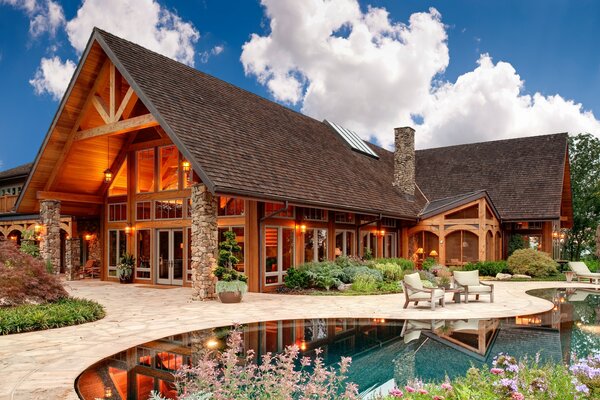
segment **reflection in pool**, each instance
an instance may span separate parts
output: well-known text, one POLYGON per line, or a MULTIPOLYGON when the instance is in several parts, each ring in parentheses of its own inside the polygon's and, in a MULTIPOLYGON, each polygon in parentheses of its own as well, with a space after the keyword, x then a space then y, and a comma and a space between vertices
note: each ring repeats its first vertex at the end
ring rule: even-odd
MULTIPOLYGON (((313 354, 315 349, 321 348, 326 362, 334 364, 343 356, 350 356, 354 359, 347 379, 358 384, 363 395, 389 389, 417 377, 425 381, 438 380, 464 374, 469 367, 491 364, 491 359, 500 352, 508 353, 518 358, 539 354, 542 361, 556 362, 572 360, 600 350, 600 291, 579 289, 545 289, 528 292, 533 295, 548 299, 554 303, 554 308, 546 313, 500 319, 436 320, 430 321, 339 318, 273 321, 243 325, 244 349, 255 349, 257 357, 268 352, 279 352, 287 345, 296 344, 306 356, 313 354)), ((186 333, 148 342, 114 355, 88 368, 77 380, 76 387, 81 398, 147 399, 151 391, 157 391, 167 398, 176 398, 172 373, 184 365, 194 363, 201 350, 223 348, 225 339, 231 327, 224 327, 186 333)))

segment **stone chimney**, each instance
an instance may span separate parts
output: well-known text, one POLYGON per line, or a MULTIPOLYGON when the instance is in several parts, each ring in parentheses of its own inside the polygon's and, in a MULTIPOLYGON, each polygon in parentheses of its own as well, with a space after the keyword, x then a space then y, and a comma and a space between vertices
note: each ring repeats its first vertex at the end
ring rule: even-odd
POLYGON ((393 186, 398 188, 404 193, 411 195, 415 195, 415 130, 410 127, 395 128, 394 172, 393 186))

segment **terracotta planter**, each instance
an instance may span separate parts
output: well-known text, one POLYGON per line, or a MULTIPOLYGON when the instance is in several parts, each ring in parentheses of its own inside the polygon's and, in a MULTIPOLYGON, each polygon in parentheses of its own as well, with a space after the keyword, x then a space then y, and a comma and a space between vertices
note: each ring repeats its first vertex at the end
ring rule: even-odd
POLYGON ((240 303, 242 299, 242 293, 238 291, 233 292, 225 291, 226 292, 222 292, 218 293, 219 300, 223 303, 229 304, 230 303, 240 303))

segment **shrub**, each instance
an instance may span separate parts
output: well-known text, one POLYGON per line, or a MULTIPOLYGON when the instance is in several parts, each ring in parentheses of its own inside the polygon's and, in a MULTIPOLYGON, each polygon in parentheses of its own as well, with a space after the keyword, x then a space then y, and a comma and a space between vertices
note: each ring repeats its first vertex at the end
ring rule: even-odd
POLYGON ((588 260, 584 260, 584 261, 588 268, 591 272, 599 272, 600 270, 600 260, 596 259, 586 259, 588 260))
POLYGON ((437 263, 435 259, 430 257, 428 258, 427 258, 423 261, 422 266, 423 269, 428 271, 432 269, 433 267, 437 265, 437 263))
POLYGON ((367 266, 369 263, 357 257, 351 256, 340 256, 335 259, 334 263, 342 268, 352 267, 363 266, 367 266))
MULTIPOLYGON (((198 400, 203 399, 220 400, 237 399, 241 400, 294 399, 358 399, 358 387, 351 383, 344 383, 351 361, 350 357, 343 357, 336 366, 326 367, 320 354, 322 350, 316 349, 316 358, 300 357, 298 345, 286 347, 282 353, 273 355, 269 353, 262 356, 260 362, 255 361, 256 353, 251 349, 246 351, 245 356, 241 356, 243 348, 243 339, 241 330, 237 327, 228 335, 226 348, 223 352, 208 350, 198 354, 199 363, 191 367, 185 366, 176 372, 175 379, 179 400, 198 400)), ((164 399, 154 391, 150 398, 154 400, 164 399)))
POLYGON ((508 269, 514 274, 525 274, 534 277, 546 277, 558 274, 557 263, 551 258, 549 254, 532 249, 522 249, 520 250, 516 250, 508 259, 508 269))
POLYGON ((415 266, 413 261, 408 259, 400 258, 380 258, 375 260, 375 263, 388 263, 395 264, 399 266, 404 270, 414 270, 415 266))
POLYGON ((373 277, 377 282, 381 282, 384 278, 381 271, 364 266, 350 266, 352 267, 347 267, 342 270, 342 274, 339 278, 345 283, 353 283, 357 275, 369 275, 373 277))
POLYGON ((29 303, 37 304, 56 301, 69 296, 63 287, 58 277, 47 272, 45 267, 44 262, 20 251, 13 242, 6 241, 0 241, 0 305, 17 305, 29 303))
POLYGON ((52 303, 42 304, 38 305, 30 304, 13 307, 0 307, 0 334, 4 335, 23 332, 55 328, 80 324, 97 320, 102 318, 106 315, 103 307, 99 304, 89 300, 68 298, 64 298, 52 303))
POLYGON ((292 267, 288 269, 285 279, 285 286, 292 289, 304 289, 309 287, 310 281, 309 277, 306 271, 297 269, 292 267))
POLYGON ((527 248, 527 244, 525 239, 523 235, 518 234, 514 234, 510 236, 509 241, 507 246, 508 248, 508 254, 509 256, 513 254, 516 250, 524 249, 527 248))
POLYGON ((499 273, 505 273, 509 272, 508 265, 506 261, 480 261, 473 263, 468 263, 464 265, 463 270, 466 271, 479 270, 480 276, 495 276, 499 273))
POLYGON ((20 247, 21 252, 30 255, 35 258, 40 258, 40 251, 38 246, 35 242, 35 233, 29 230, 25 230, 22 234, 23 236, 20 247))
POLYGON ((383 278, 386 282, 390 282, 402 280, 404 276, 404 271, 400 265, 392 263, 378 263, 373 266, 374 270, 380 271, 383 276, 383 278))
POLYGON ((310 286, 318 288, 322 288, 328 290, 333 287, 339 286, 342 282, 341 278, 344 274, 342 268, 332 262, 326 261, 328 262, 310 262, 298 266, 298 270, 306 272, 310 280, 310 286))
POLYGON ((376 279, 372 275, 366 274, 358 274, 355 278, 351 286, 352 290, 360 292, 371 292, 376 291, 378 287, 378 283, 376 279))

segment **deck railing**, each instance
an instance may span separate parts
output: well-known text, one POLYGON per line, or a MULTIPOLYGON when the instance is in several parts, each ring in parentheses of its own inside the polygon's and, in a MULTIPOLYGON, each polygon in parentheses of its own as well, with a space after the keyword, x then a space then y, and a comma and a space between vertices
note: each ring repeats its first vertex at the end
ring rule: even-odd
POLYGON ((17 195, 3 195, 5 196, 0 196, 0 213, 6 213, 11 212, 16 203, 16 201, 18 197, 17 195))

